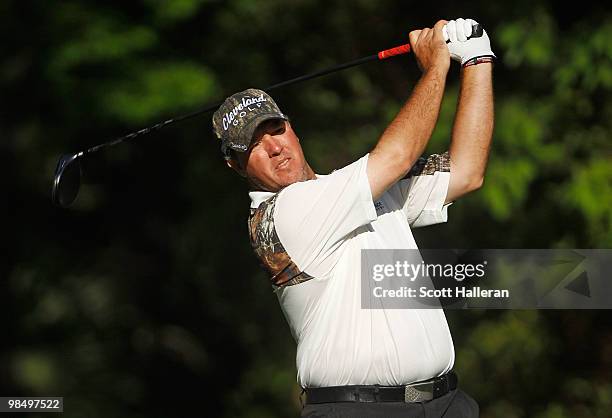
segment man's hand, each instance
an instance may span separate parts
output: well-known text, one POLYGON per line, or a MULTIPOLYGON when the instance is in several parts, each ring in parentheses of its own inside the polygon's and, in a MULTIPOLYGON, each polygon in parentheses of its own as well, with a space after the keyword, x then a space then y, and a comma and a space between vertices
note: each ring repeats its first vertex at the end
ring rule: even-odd
POLYGON ((460 18, 455 20, 451 20, 444 26, 443 31, 444 39, 450 41, 447 45, 452 59, 459 62, 463 65, 471 59, 484 56, 495 57, 490 45, 490 40, 485 30, 481 36, 468 39, 472 34, 472 27, 478 23, 472 19, 464 19, 460 18))
POLYGON ((448 70, 450 63, 449 49, 447 47, 441 30, 448 21, 440 20, 435 24, 433 28, 425 28, 421 30, 414 30, 409 33, 409 39, 412 50, 417 60, 418 65, 423 72, 426 72, 432 68, 439 68, 443 70, 448 70))

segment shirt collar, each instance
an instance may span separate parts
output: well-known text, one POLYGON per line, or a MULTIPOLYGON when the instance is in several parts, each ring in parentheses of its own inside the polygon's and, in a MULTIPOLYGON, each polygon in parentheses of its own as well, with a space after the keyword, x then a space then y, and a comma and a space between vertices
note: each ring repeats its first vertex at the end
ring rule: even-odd
POLYGON ((261 191, 251 191, 249 192, 249 196, 251 199, 251 203, 250 207, 255 210, 260 204, 274 195, 275 193, 271 192, 261 191))
MULTIPOLYGON (((250 208, 254 209, 258 208, 260 204, 274 195, 276 193, 264 191, 250 191, 249 196, 251 200, 250 208)), ((316 178, 318 179, 326 177, 328 175, 321 175, 315 173, 316 178)))

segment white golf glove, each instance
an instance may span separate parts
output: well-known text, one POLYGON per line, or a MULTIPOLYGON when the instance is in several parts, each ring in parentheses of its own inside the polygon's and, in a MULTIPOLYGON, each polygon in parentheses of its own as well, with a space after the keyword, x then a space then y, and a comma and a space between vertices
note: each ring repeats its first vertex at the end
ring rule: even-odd
POLYGON ((482 36, 469 38, 472 34, 473 26, 478 23, 472 19, 464 19, 460 18, 455 20, 450 20, 443 28, 443 34, 444 38, 447 42, 448 48, 452 59, 461 63, 462 66, 472 59, 482 57, 490 57, 495 58, 495 54, 491 51, 490 40, 486 32, 483 28, 482 36))

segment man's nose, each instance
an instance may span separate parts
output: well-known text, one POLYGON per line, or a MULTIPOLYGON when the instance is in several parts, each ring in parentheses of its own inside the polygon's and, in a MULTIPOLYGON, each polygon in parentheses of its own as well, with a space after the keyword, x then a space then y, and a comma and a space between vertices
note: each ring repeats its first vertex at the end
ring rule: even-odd
POLYGON ((263 139, 266 151, 271 157, 279 155, 283 151, 283 146, 280 140, 271 135, 266 134, 263 139))

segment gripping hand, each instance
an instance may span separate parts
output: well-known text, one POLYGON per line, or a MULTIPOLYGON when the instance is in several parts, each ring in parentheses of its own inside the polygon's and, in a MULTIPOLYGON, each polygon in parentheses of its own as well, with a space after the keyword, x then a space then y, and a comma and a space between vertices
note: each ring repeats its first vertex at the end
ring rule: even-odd
POLYGON ((455 20, 450 20, 443 28, 443 36, 446 41, 452 59, 461 63, 462 67, 470 64, 470 63, 482 58, 491 60, 496 58, 495 54, 491 51, 490 40, 485 30, 477 22, 472 19, 464 19, 460 18, 455 20))

